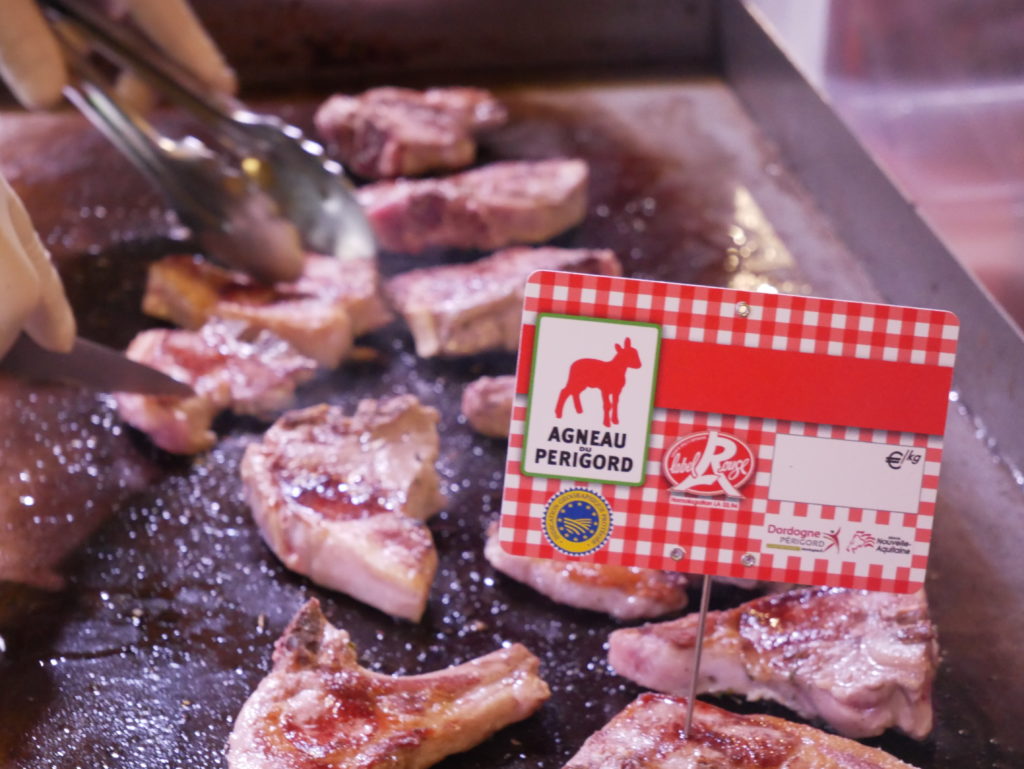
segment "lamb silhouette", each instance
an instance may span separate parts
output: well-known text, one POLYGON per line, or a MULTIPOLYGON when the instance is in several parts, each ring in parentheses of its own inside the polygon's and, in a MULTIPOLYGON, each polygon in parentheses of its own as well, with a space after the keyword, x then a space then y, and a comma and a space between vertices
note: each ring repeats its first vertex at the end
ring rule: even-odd
POLYGON ((565 402, 571 395, 577 413, 582 414, 583 410, 580 394, 588 388, 595 388, 601 391, 603 409, 603 425, 608 427, 619 422, 618 415, 619 397, 624 386, 626 370, 630 368, 641 368, 641 363, 637 350, 632 346, 630 338, 626 338, 624 345, 615 344, 615 356, 608 361, 591 358, 578 359, 571 364, 567 381, 560 392, 555 410, 556 418, 561 418, 565 402))

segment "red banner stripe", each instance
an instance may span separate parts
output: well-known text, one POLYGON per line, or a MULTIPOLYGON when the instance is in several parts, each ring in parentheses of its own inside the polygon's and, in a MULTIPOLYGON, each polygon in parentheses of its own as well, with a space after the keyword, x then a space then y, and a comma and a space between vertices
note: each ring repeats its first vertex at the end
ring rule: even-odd
MULTIPOLYGON (((874 360, 666 339, 662 343, 654 406, 663 408, 936 435, 944 434, 952 368, 943 366, 874 360)), ((520 388, 524 384, 520 371, 520 388)))
MULTIPOLYGON (((943 366, 872 360, 668 339, 662 341, 655 400, 655 407, 682 410, 935 435, 944 435, 949 391, 952 383, 952 368, 943 366)), ((522 327, 521 348, 523 365, 517 373, 517 393, 528 393, 535 331, 533 324, 522 327)))
POLYGON ((516 383, 516 392, 524 395, 528 393, 531 373, 536 326, 532 324, 526 324, 522 326, 521 332, 516 383))

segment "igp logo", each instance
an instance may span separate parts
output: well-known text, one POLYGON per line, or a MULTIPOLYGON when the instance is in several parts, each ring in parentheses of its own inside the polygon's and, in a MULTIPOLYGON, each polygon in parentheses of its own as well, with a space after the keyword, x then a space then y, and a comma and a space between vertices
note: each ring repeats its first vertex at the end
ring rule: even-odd
POLYGON ((560 492, 550 499, 544 515, 544 532, 549 542, 562 553, 579 556, 593 553, 605 545, 610 537, 612 529, 611 512, 607 502, 601 495, 587 489, 575 488, 560 492))

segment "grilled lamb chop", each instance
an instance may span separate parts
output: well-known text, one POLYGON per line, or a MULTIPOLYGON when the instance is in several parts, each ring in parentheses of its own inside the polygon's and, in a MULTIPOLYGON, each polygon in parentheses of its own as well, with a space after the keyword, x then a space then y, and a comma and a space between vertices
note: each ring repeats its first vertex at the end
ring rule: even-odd
POLYGON ((240 466, 245 492, 264 540, 288 568, 390 614, 417 622, 422 615, 438 561, 430 531, 423 522, 444 505, 434 464, 439 452, 438 413, 407 395, 379 401, 362 400, 351 418, 335 407, 322 405, 286 414, 268 430, 261 442, 248 446, 240 466))
POLYGON ((580 223, 585 216, 587 195, 588 167, 585 161, 572 158, 542 161, 516 161, 496 163, 441 179, 403 180, 381 182, 360 188, 357 193, 381 246, 392 251, 417 254, 431 246, 489 250, 517 243, 540 243, 580 223))
POLYGON ((473 88, 438 88, 419 91, 403 88, 383 87, 369 90, 358 96, 334 95, 318 109, 314 119, 318 131, 336 150, 341 161, 348 169, 365 178, 378 179, 420 175, 427 172, 445 169, 455 170, 471 165, 477 152, 473 134, 502 125, 507 119, 507 112, 489 91, 473 88))
POLYGON ((461 411, 475 431, 489 437, 501 438, 508 437, 515 394, 515 377, 511 375, 494 377, 482 377, 472 382, 464 389, 461 404, 461 411))
POLYGON ((213 316, 243 320, 254 327, 268 329, 292 344, 301 352, 328 367, 337 366, 351 346, 352 338, 386 325, 393 318, 379 294, 379 282, 375 265, 366 260, 342 261, 331 256, 307 255, 302 275, 294 282, 268 286, 257 283, 242 273, 225 270, 197 257, 176 254, 151 265, 142 307, 145 313, 191 329, 197 328, 213 316))
POLYGON ((188 398, 122 393, 116 395, 118 410, 124 420, 148 435, 156 445, 171 453, 194 454, 210 448, 217 439, 210 426, 215 416, 227 407, 240 414, 268 415, 289 405, 297 385, 309 380, 316 370, 315 362, 295 351, 290 344, 269 331, 254 329, 239 321, 212 320, 197 332, 182 330, 152 329, 138 334, 126 350, 127 357, 149 365, 192 387, 197 395, 188 398))
POLYGON ((425 769, 451 754, 468 750, 506 726, 531 716, 551 694, 538 674, 539 660, 519 643, 462 664, 427 674, 402 677, 375 673, 359 666, 349 634, 328 624, 315 598, 302 607, 274 646, 273 667, 241 709, 228 742, 227 761, 229 769, 315 769, 425 769))
POLYGON ((800 724, 767 715, 738 715, 699 701, 695 702, 692 725, 688 738, 683 738, 686 704, 684 699, 645 692, 626 707, 603 728, 591 736, 563 769, 909 769, 913 767, 880 750, 800 724))
MULTIPOLYGON (((840 732, 851 737, 873 737, 892 725, 919 739, 932 729, 931 689, 938 658, 937 642, 923 593, 899 595, 841 589, 807 588, 757 599, 730 610, 709 613, 698 685, 698 692, 736 692, 752 699, 772 698, 807 718, 820 718, 840 732)), ((675 694, 686 692, 692 673, 698 616, 691 615, 669 622, 615 631, 610 638, 609 662, 620 674, 644 686, 675 694)))
POLYGON ((398 275, 387 282, 385 289, 394 306, 404 317, 414 337, 417 354, 422 357, 441 355, 467 355, 495 349, 515 350, 518 346, 525 286, 530 273, 542 269, 615 276, 622 275, 621 265, 613 252, 607 250, 516 247, 503 250, 473 262, 417 269, 398 275))
POLYGON ((612 565, 560 561, 511 555, 501 547, 498 537, 498 527, 495 522, 489 527, 484 552, 486 558, 495 569, 529 586, 555 601, 569 606, 606 613, 620 620, 632 620, 659 616, 683 608, 687 602, 685 575, 662 571, 612 565))

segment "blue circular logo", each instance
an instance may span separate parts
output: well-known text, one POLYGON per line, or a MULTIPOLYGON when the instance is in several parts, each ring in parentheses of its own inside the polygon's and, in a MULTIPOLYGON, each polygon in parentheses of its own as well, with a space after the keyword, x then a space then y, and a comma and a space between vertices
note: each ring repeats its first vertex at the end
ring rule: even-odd
POLYGON ((584 555, 594 552, 604 546, 610 537, 612 527, 611 512, 607 502, 598 494, 587 489, 576 488, 563 491, 551 498, 545 512, 544 529, 547 539, 558 551, 571 555, 584 555))

